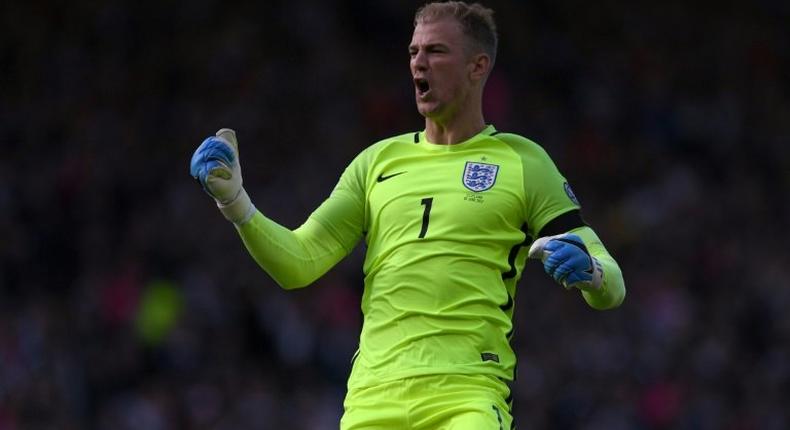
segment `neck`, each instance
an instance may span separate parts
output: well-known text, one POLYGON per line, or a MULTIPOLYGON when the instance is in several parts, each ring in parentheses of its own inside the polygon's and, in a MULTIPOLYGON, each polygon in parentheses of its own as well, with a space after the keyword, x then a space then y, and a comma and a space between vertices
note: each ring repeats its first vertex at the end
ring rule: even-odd
POLYGON ((429 141, 435 144, 456 144, 467 140, 482 131, 486 126, 481 109, 458 112, 458 114, 446 119, 438 118, 426 118, 426 136, 429 141))

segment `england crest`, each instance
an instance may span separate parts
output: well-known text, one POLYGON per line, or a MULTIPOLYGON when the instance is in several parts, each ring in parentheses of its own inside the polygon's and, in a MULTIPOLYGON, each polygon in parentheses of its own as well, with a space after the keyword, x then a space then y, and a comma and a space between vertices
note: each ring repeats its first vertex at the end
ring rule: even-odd
POLYGON ((466 163, 463 175, 463 183, 466 188, 475 192, 481 192, 492 188, 495 183, 499 167, 498 165, 475 162, 466 162, 466 163))

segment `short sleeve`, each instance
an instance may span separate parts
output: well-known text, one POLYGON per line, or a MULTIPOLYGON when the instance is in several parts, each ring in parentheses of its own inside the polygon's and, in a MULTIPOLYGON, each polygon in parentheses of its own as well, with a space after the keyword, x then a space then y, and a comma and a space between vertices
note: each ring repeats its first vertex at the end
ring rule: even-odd
POLYGON ((545 225, 558 216, 569 211, 580 209, 580 204, 573 192, 568 182, 560 172, 545 150, 535 144, 536 148, 532 149, 530 156, 524 159, 525 178, 525 211, 530 233, 534 238, 542 230, 545 225))

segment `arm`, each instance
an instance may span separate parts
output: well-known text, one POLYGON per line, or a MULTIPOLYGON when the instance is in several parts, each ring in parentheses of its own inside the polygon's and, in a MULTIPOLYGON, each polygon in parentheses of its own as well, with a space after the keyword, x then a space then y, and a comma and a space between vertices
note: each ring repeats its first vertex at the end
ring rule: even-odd
POLYGON ((303 225, 292 231, 267 218, 257 211, 248 222, 235 225, 249 253, 259 265, 282 287, 286 289, 300 288, 308 285, 325 273, 339 261, 352 251, 361 238, 364 221, 364 206, 361 188, 363 165, 359 156, 345 171, 328 199, 317 208, 303 225))
POLYGON ((197 149, 192 158, 190 170, 192 176, 199 180, 206 192, 213 197, 224 216, 234 224, 251 256, 282 288, 289 289, 304 287, 316 280, 350 252, 361 238, 364 220, 364 197, 363 188, 364 166, 359 157, 344 173, 331 195, 310 217, 303 225, 292 231, 267 218, 255 209, 243 187, 235 131, 223 128, 215 136, 207 138, 197 149))
POLYGON ((624 280, 618 264, 608 252, 595 232, 588 226, 575 228, 564 234, 543 237, 536 240, 530 248, 529 254, 530 258, 540 258, 543 262, 545 271, 565 287, 579 289, 586 302, 595 309, 602 310, 618 307, 623 301, 625 296, 624 280))
POLYGON ((544 260, 544 270, 567 288, 578 288, 589 305, 596 309, 607 309, 619 306, 623 301, 625 294, 624 282, 620 269, 593 230, 588 227, 581 216, 581 206, 568 183, 545 151, 535 143, 514 135, 499 135, 500 139, 510 144, 522 157, 524 176, 524 212, 530 235, 537 238, 530 249, 529 257, 544 260))
POLYGON ((597 261, 602 270, 602 281, 598 289, 582 290, 582 295, 587 303, 593 308, 601 310, 614 308, 620 306, 624 300, 626 293, 623 276, 620 268, 617 262, 609 253, 595 232, 589 227, 583 227, 569 232, 577 235, 581 238, 591 257, 597 261))
POLYGON ((236 227, 246 248, 255 261, 284 289, 294 289, 309 285, 325 273, 353 249, 351 243, 345 246, 334 237, 322 224, 311 218, 298 228, 292 231, 267 218, 257 211, 249 221, 236 227))

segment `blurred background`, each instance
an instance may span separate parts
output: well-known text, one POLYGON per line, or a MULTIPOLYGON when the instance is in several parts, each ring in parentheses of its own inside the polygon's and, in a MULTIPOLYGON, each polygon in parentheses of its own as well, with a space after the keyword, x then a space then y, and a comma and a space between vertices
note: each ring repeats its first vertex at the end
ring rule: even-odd
MULTIPOLYGON (((0 430, 89 429, 336 429, 360 324, 362 247, 311 287, 284 292, 252 261, 233 230, 188 173, 189 158, 200 141, 223 126, 238 130, 246 187, 260 210, 288 227, 297 227, 326 196, 353 155, 379 139, 424 127, 414 105, 407 51, 417 1, 267 1, 235 6, 219 1, 32 1, 1 4, 0 10, 0 430)), ((528 263, 516 303, 518 371, 514 413, 519 429, 790 429, 790 254, 787 247, 790 157, 790 2, 775 0, 729 2, 525 1, 492 0, 500 31, 500 54, 486 93, 486 119, 504 131, 520 133, 544 145, 575 189, 587 218, 622 266, 629 294, 622 308, 601 314, 553 284, 538 265, 528 263)))

